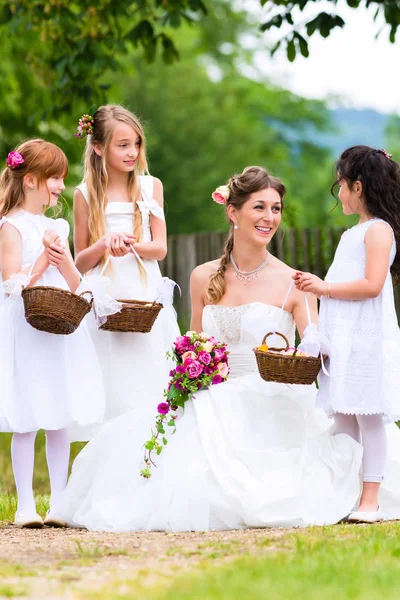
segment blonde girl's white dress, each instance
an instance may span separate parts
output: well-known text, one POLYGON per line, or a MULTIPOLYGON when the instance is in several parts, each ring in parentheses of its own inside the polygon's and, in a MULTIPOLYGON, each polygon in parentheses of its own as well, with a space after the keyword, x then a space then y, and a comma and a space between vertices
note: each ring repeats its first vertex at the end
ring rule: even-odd
MULTIPOLYGON (((359 301, 351 301, 321 298, 319 327, 330 343, 328 375, 321 371, 319 379, 320 384, 317 403, 330 414, 337 412, 345 414, 383 414, 388 421, 398 420, 400 416, 400 370, 399 366, 400 346, 400 335, 394 301, 392 278, 389 267, 382 291, 377 297, 359 301)), ((326 280, 333 283, 353 281, 364 277, 366 261, 365 236, 370 226, 382 220, 372 219, 349 229, 343 234, 335 254, 334 260, 326 276, 326 280)), ((394 237, 390 253, 390 267, 396 255, 396 245, 394 237)))
MULTIPOLYGON (((88 440, 86 429, 102 421, 104 417, 105 401, 100 365, 86 323, 82 323, 76 331, 69 335, 58 335, 39 331, 30 326, 25 319, 22 295, 8 295, 2 288, 0 306, 0 431, 24 433, 36 431, 40 429, 53 430, 68 428, 71 440, 88 440)), ((43 250, 42 241, 44 232, 48 229, 56 229, 61 239, 68 243, 69 223, 62 219, 53 219, 22 210, 0 220, 0 227, 8 222, 18 230, 22 239, 22 271, 32 265, 43 250)), ((52 286, 69 290, 67 283, 57 268, 50 265, 35 284, 52 286)))
MULTIPOLYGON (((179 332, 175 313, 172 304, 165 304, 158 316, 150 333, 122 333, 99 330, 92 319, 90 328, 91 334, 97 351, 103 372, 106 392, 106 419, 111 419, 123 414, 135 407, 140 407, 148 403, 150 399, 162 399, 162 394, 167 382, 171 364, 165 358, 166 351, 170 349, 179 332)), ((147 282, 141 279, 137 260, 132 253, 122 257, 111 257, 110 265, 105 274, 111 280, 107 292, 116 299, 156 300, 163 280, 157 260, 143 259, 147 274, 147 282)), ((141 199, 138 203, 142 218, 142 242, 151 242, 150 214, 164 220, 164 211, 153 197, 153 176, 140 176, 141 199)), ((106 227, 107 231, 132 233, 134 224, 134 206, 132 202, 108 202, 105 212, 106 227)), ((89 199, 87 186, 84 182, 78 188, 88 203, 89 199)), ((91 273, 100 273, 102 268, 99 264, 91 273)))

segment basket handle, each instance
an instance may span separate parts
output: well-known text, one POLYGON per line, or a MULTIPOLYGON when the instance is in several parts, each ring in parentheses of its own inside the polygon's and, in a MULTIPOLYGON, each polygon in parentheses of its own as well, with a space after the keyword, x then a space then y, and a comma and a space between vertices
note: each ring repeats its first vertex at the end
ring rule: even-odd
POLYGON ((93 302, 93 295, 91 291, 87 290, 79 294, 79 297, 83 297, 85 294, 89 294, 90 296, 90 300, 89 302, 91 306, 93 302))
MULTIPOLYGON (((266 342, 267 338, 271 335, 277 335, 283 338, 286 344, 286 348, 276 348, 272 347, 268 349, 274 351, 279 351, 283 350, 285 351, 289 349, 289 342, 285 335, 279 332, 269 332, 263 337, 262 344, 264 345, 266 342)), ((296 353, 296 349, 293 354, 293 357, 296 353)))
MULTIPOLYGON (((144 263, 134 248, 132 244, 130 244, 130 248, 133 254, 137 260, 144 270, 147 276, 148 276, 148 271, 145 266, 144 263)), ((111 259, 111 255, 109 254, 106 261, 101 270, 99 275, 102 276, 106 270, 109 264, 111 259)))

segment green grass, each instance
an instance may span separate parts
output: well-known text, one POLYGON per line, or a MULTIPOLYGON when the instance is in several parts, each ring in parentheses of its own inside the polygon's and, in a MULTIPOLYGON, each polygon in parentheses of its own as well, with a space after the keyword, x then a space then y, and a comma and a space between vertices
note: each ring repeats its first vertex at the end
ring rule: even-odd
POLYGON ((264 550, 259 549, 257 554, 248 554, 232 560, 214 560, 209 556, 199 563, 195 569, 181 575, 170 577, 161 576, 158 585, 147 588, 139 578, 115 582, 113 586, 104 588, 97 594, 91 594, 92 600, 140 598, 144 600, 241 600, 247 598, 253 600, 366 600, 399 599, 400 557, 400 524, 385 523, 371 526, 346 525, 321 528, 311 528, 286 535, 265 545, 264 550))

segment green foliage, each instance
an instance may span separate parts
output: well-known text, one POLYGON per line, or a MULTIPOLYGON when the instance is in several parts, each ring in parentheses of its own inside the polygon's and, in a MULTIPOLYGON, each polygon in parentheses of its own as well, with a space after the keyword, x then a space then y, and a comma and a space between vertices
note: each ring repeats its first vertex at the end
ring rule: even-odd
MULTIPOLYGON (((280 39, 272 50, 272 55, 284 43, 289 61, 293 62, 299 52, 305 57, 309 56, 308 40, 316 31, 323 37, 327 38, 335 28, 341 28, 345 26, 345 21, 340 15, 337 0, 327 0, 322 3, 325 9, 328 5, 331 9, 329 13, 324 10, 318 13, 318 4, 322 4, 320 0, 260 0, 260 5, 267 8, 269 15, 269 19, 260 26, 261 31, 266 31, 283 28, 287 33, 280 39), (315 6, 316 15, 305 21, 303 11, 315 6)), ((390 42, 395 43, 396 33, 400 23, 400 6, 398 0, 367 0, 366 5, 376 7, 373 19, 381 17, 390 28, 389 33, 390 42)), ((346 0, 348 6, 356 10, 360 5, 362 0, 346 0)))
MULTIPOLYGON (((182 50, 182 59, 177 64, 167 67, 158 59, 151 67, 136 59, 129 64, 135 77, 130 81, 118 74, 110 78, 113 100, 121 99, 144 119, 148 141, 151 172, 163 181, 169 233, 190 233, 194 231, 219 230, 226 228, 224 210, 211 201, 211 193, 219 185, 224 184, 231 175, 241 171, 246 165, 257 164, 267 167, 274 174, 280 176, 288 187, 286 222, 292 225, 295 221, 299 226, 320 224, 326 218, 331 174, 329 151, 310 141, 310 132, 330 129, 330 119, 328 111, 322 102, 303 99, 287 91, 273 86, 260 74, 256 74, 257 79, 250 79, 234 66, 241 57, 236 46, 232 48, 232 55, 219 55, 214 48, 211 35, 206 32, 210 52, 198 51, 204 44, 204 33, 183 28, 176 37, 182 50)), ((218 23, 209 16, 205 21, 211 30, 218 31, 218 23)), ((219 43, 225 43, 223 29, 219 43)))
POLYGON ((72 107, 77 97, 89 104, 95 101, 105 102, 107 86, 102 79, 103 72, 119 70, 119 57, 126 55, 133 46, 142 48, 146 61, 152 62, 159 51, 167 64, 173 63, 179 56, 172 37, 172 31, 183 23, 193 21, 206 13, 206 8, 202 0, 142 0, 130 1, 115 0, 83 1, 77 2, 69 0, 1 0, 0 5, 0 28, 1 38, 7 38, 8 56, 13 56, 15 49, 23 47, 26 61, 31 64, 38 82, 50 87, 53 100, 52 113, 58 115, 72 107))
POLYGON ((394 159, 398 162, 400 161, 400 116, 392 116, 389 121, 387 125, 386 131, 387 145, 387 151, 392 154, 394 159))
MULTIPOLYGON (((99 82, 105 85, 104 98, 109 102, 122 103, 136 112, 144 122, 148 140, 151 173, 163 180, 169 234, 189 233, 203 230, 220 230, 226 227, 224 210, 211 201, 210 196, 214 189, 248 164, 261 164, 282 178, 288 189, 285 219, 288 224, 317 226, 327 221, 330 205, 331 160, 329 151, 313 140, 316 133, 325 131, 331 127, 329 113, 323 102, 307 100, 271 85, 252 65, 252 55, 242 47, 241 36, 254 31, 254 24, 243 11, 235 11, 228 0, 216 0, 207 15, 202 16, 201 27, 186 23, 173 30, 174 41, 180 52, 181 60, 167 66, 159 52, 151 65, 143 60, 143 55, 131 45, 119 55, 118 69, 105 66, 101 77, 94 66, 87 79, 98 102, 100 93, 96 92, 99 82)), ((70 170, 64 215, 70 219, 70 201, 73 187, 80 181, 82 175, 81 158, 85 143, 73 137, 79 115, 90 111, 91 101, 83 101, 78 89, 71 87, 77 97, 68 99, 69 91, 60 101, 58 83, 63 75, 55 69, 44 72, 46 61, 36 60, 35 56, 53 54, 53 43, 50 34, 42 43, 34 26, 21 37, 16 29, 11 36, 1 36, 0 46, 6 59, 0 62, 0 83, 2 91, 2 110, 0 114, 0 156, 4 156, 25 137, 41 136, 61 146, 69 158, 70 170), (69 111, 63 100, 74 103, 69 111)), ((13 17, 23 19, 26 11, 38 6, 38 2, 21 2, 21 8, 14 7, 13 17)), ((72 16, 75 4, 57 0, 49 12, 68 10, 72 16)), ((109 2, 103 1, 96 4, 96 28, 106 27, 108 22, 97 23, 109 2)), ((141 36, 150 35, 150 22, 141 25, 141 36)), ((79 73, 73 71, 74 85, 81 86, 79 73)), ((79 12, 75 20, 83 19, 82 24, 74 25, 84 29, 85 19, 79 12)), ((85 69, 94 61, 89 53, 85 69)), ((47 18, 36 27, 48 27, 47 18)), ((172 6, 173 2, 163 2, 164 9, 172 6)), ((10 27, 17 22, 12 20, 2 27, 10 27)), ((58 30, 61 49, 63 32, 58 30)), ((155 2, 146 2, 146 11, 155 2)))

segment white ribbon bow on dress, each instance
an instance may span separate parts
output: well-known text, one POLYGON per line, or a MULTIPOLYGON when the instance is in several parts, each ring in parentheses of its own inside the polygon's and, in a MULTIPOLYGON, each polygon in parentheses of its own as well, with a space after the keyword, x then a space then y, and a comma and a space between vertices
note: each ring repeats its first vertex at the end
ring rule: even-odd
POLYGON ((163 209, 153 197, 150 201, 146 198, 145 200, 138 200, 137 203, 143 219, 144 216, 149 217, 150 213, 159 218, 163 221, 165 221, 165 218, 163 209))

